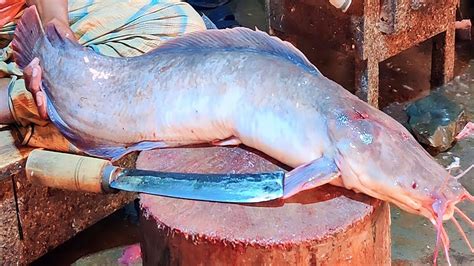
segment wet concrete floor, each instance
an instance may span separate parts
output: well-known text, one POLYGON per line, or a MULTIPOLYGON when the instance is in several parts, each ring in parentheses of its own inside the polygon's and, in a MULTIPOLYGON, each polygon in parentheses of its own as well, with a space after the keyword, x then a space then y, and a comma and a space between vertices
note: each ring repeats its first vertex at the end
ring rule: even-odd
MULTIPOLYGON (((138 242, 138 227, 127 219, 125 213, 121 210, 79 234, 77 236, 38 260, 34 265, 68 265, 79 259, 75 265, 116 265, 124 246, 138 242)), ((381 108, 395 118, 400 117, 401 107, 406 103, 430 94, 429 74, 430 76, 431 48, 430 42, 426 42, 406 51, 402 55, 392 58, 381 64, 380 81, 381 95, 381 108)), ((435 232, 433 227, 427 219, 409 214, 392 206, 392 260, 394 265, 430 265, 432 261, 433 250, 435 242, 435 232)), ((458 42, 456 49, 456 60, 455 73, 458 77, 448 85, 441 88, 451 100, 464 105, 470 121, 474 121, 474 61, 469 68, 469 61, 472 57, 472 42, 458 42)), ((266 29, 266 23, 264 19, 263 1, 245 0, 232 2, 232 7, 235 12, 237 20, 244 26, 252 28, 266 29)), ((460 165, 451 171, 454 175, 474 163, 474 138, 469 138, 459 142, 450 150, 435 157, 444 166, 448 166, 459 158, 460 165)), ((452 243, 450 251, 453 265, 474 265, 474 256, 469 250, 461 237, 456 231, 451 223, 447 221, 446 226, 452 243)), ((349 64, 332 64, 340 70, 332 79, 340 81, 348 90, 352 90, 353 66, 349 64)), ((474 170, 462 178, 461 183, 474 195, 474 170)), ((466 212, 469 217, 474 217, 474 208, 472 204, 460 203, 459 207, 466 212)), ((462 223, 467 236, 473 242, 473 229, 462 223)), ((439 264, 446 265, 444 256, 440 253, 439 264)), ((308 54, 309 58, 317 56, 308 54)))
MULTIPOLYGON (((433 226, 427 219, 414 215, 409 214, 401 210, 396 207, 392 206, 392 259, 395 265, 431 264, 434 248, 436 235, 433 226)), ((474 61, 472 61, 471 66, 467 67, 460 76, 456 77, 452 82, 438 89, 442 92, 450 99, 464 107, 470 121, 474 121, 474 61)), ((436 160, 445 167, 454 166, 451 173, 457 175, 474 163, 474 138, 470 137, 460 141, 454 145, 451 149, 435 156, 436 160), (455 162, 459 161, 459 165, 455 162)), ((471 252, 461 236, 456 230, 452 222, 445 222, 445 226, 451 241, 450 255, 453 265, 474 265, 474 256, 471 252)), ((474 192, 474 171, 470 171, 464 176, 459 180, 472 195, 474 192)), ((470 217, 474 217, 474 207, 472 203, 464 202, 457 205, 470 217)), ((461 223, 468 238, 472 243, 474 230, 458 218, 461 223)), ((445 265, 445 259, 442 253, 438 261, 441 265, 445 265)))

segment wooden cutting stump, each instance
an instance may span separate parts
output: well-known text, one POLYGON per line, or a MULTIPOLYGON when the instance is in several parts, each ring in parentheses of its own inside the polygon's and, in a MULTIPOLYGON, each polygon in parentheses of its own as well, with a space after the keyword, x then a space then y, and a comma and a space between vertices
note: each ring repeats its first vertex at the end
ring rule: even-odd
MULTIPOLYGON (((362 194, 357 194, 344 189, 328 185, 301 193, 285 201, 281 200, 256 204, 229 204, 177 199, 141 194, 141 246, 144 265, 258 265, 265 264, 281 265, 336 264, 373 265, 389 265, 391 260, 390 253, 390 218, 388 204, 362 194)), ((138 159, 137 168, 153 170, 218 173, 234 171, 238 173, 270 171, 281 168, 259 156, 239 148, 214 148, 170 149, 143 152, 138 159)))

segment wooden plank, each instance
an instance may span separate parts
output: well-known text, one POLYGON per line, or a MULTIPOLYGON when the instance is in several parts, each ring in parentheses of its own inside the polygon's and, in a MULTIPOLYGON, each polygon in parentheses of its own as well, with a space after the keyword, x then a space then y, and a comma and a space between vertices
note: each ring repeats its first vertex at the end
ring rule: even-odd
POLYGON ((29 153, 33 149, 25 147, 20 147, 16 142, 10 130, 4 130, 0 132, 0 181, 6 178, 10 178, 10 176, 18 173, 23 167, 26 159, 29 153))
POLYGON ((11 262, 19 261, 20 253, 22 248, 20 236, 20 225, 17 216, 17 207, 14 192, 12 178, 13 175, 21 171, 28 153, 27 150, 18 147, 12 134, 7 125, 0 125, 0 215, 0 265, 7 265, 11 262))

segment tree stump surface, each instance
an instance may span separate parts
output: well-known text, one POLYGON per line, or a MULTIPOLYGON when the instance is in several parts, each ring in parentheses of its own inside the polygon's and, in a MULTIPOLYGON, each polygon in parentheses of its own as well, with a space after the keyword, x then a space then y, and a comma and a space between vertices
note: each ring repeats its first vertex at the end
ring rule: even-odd
MULTIPOLYGON (((238 264, 338 264, 345 263, 390 265, 390 220, 388 204, 370 197, 330 185, 326 185, 319 188, 300 193, 289 199, 253 204, 233 204, 186 200, 141 194, 141 227, 142 237, 141 246, 144 265, 190 265, 203 264, 207 265, 238 264)), ((276 170, 281 168, 260 156, 240 148, 209 147, 211 148, 167 149, 142 152, 137 161, 137 168, 151 170, 178 172, 194 172, 217 173, 231 172, 240 173, 259 172, 276 170)))

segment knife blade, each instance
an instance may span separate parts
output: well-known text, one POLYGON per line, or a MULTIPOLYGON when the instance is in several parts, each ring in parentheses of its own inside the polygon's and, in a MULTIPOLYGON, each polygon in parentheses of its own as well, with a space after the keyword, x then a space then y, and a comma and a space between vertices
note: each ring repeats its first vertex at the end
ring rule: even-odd
POLYGON ((251 203, 267 201, 283 197, 283 182, 285 174, 281 171, 263 173, 227 174, 180 173, 153 171, 134 169, 127 169, 114 166, 108 161, 91 157, 41 150, 34 150, 30 154, 26 164, 26 174, 31 183, 50 187, 78 191, 101 193, 110 193, 118 190, 194 200, 234 203, 251 203))
POLYGON ((223 202, 236 203, 249 203, 266 201, 275 199, 283 196, 283 184, 284 172, 280 171, 261 173, 233 174, 211 174, 189 173, 181 173, 150 171, 135 169, 122 169, 111 166, 107 166, 110 168, 104 172, 113 172, 109 177, 104 177, 109 179, 108 183, 109 187, 120 190, 144 193, 163 196, 186 199, 223 202))

